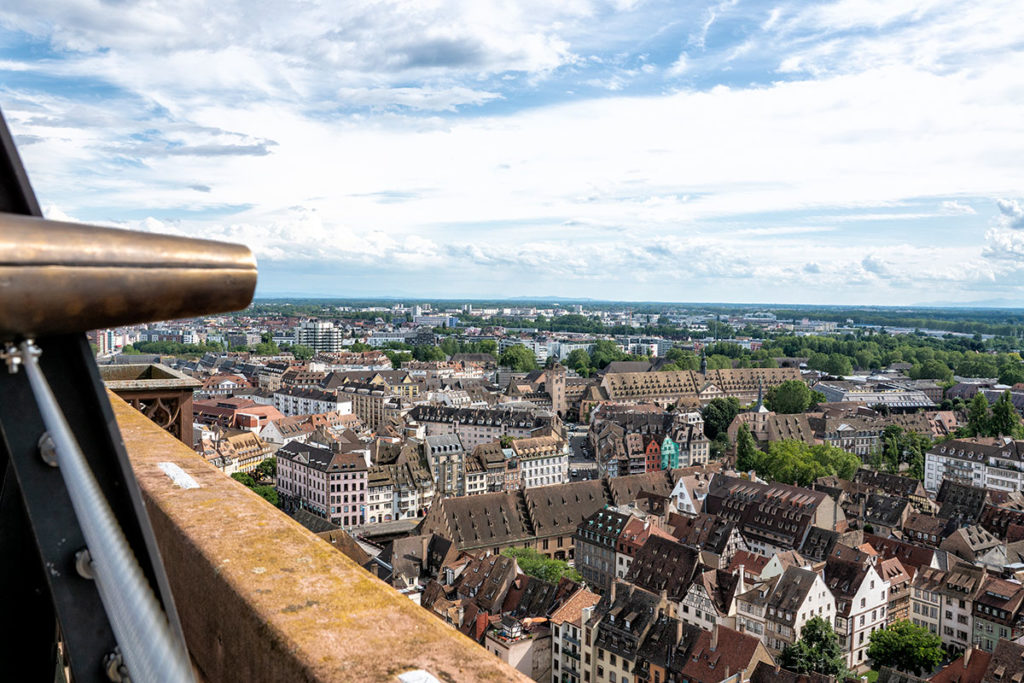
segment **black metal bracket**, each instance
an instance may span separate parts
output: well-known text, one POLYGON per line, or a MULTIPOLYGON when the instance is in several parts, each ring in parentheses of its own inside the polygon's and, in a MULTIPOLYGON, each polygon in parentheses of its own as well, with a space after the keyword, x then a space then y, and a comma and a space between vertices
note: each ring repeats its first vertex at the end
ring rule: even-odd
MULTIPOLYGON (((0 364, 0 589, 6 618, 0 620, 0 659, 21 672, 16 680, 54 680, 59 645, 75 681, 109 681, 104 659, 115 652, 117 644, 94 581, 82 575, 76 567, 76 555, 85 548, 85 541, 60 472, 43 458, 39 445, 46 428, 24 371, 12 372, 0 364)), ((77 333, 35 340, 41 350, 40 365, 79 445, 175 633, 184 640, 153 532, 100 376, 84 333, 77 333)), ((41 212, 5 122, 0 113, 0 211, 41 217, 41 212)))

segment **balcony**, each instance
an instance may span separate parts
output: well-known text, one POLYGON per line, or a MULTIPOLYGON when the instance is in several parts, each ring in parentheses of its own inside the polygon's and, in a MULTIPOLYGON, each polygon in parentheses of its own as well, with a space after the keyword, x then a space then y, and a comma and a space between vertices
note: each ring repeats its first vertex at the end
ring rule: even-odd
POLYGON ((149 513, 196 670, 206 681, 396 681, 400 674, 421 669, 444 681, 484 681, 529 680, 356 565, 351 560, 218 470, 112 393, 110 400, 149 513), (164 463, 176 464, 199 485, 183 489, 163 471, 164 463))

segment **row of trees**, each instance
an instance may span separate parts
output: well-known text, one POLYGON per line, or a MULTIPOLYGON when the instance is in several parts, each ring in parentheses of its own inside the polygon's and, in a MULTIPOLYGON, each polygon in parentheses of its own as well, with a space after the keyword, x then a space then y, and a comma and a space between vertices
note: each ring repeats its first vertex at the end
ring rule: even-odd
POLYGON ((1013 404, 1010 392, 1006 390, 991 407, 986 397, 981 392, 977 393, 968 405, 967 424, 958 431, 958 436, 974 437, 979 436, 1010 436, 1016 438, 1024 438, 1024 430, 1021 425, 1020 416, 1013 404))
POLYGON ((790 440, 771 442, 766 451, 759 450, 754 439, 744 423, 739 429, 736 441, 737 460, 736 467, 739 471, 756 471, 759 476, 767 480, 807 487, 819 477, 835 476, 851 480, 862 462, 858 456, 826 444, 810 445, 800 441, 790 440))
MULTIPOLYGON (((943 660, 945 656, 940 637, 925 628, 902 619, 870 634, 870 644, 867 654, 876 670, 882 667, 890 667, 919 676, 928 676, 943 660)), ((786 669, 802 674, 817 673, 843 680, 848 673, 839 639, 830 622, 824 618, 816 616, 808 620, 801 630, 800 638, 782 651, 779 662, 786 669)))

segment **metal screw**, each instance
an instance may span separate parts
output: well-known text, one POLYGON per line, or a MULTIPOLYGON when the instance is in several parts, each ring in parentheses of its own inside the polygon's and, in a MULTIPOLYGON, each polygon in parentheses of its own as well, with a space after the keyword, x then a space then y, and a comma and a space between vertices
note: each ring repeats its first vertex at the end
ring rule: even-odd
POLYGON ((55 468, 58 467, 58 462, 56 448, 54 441, 48 432, 44 432, 40 438, 38 444, 39 454, 43 461, 48 465, 55 468))
POLYGON ((78 573, 84 578, 91 580, 95 578, 95 574, 91 556, 88 548, 84 548, 76 552, 75 557, 75 566, 78 573))

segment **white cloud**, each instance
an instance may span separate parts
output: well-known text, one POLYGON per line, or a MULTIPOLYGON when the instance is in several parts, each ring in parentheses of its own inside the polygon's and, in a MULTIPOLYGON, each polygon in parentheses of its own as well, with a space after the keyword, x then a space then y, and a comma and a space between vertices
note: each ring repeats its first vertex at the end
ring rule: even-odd
POLYGON ((666 71, 666 75, 670 77, 677 77, 686 72, 688 63, 688 58, 685 51, 680 53, 677 59, 670 65, 666 71))
POLYGON ((955 215, 974 215, 978 212, 971 206, 960 202, 956 200, 948 200, 941 203, 940 208, 943 213, 955 215))
POLYGON ((1017 200, 999 199, 997 202, 997 206, 1001 214, 1000 223, 1004 227, 1016 230, 1024 229, 1024 208, 1017 200))
MULTIPOLYGON (((640 81, 655 65, 616 54, 583 59, 575 41, 614 10, 598 3, 386 3, 255 10, 232 1, 212 6, 129 5, 110 23, 73 0, 39 0, 16 12, 0 9, 0 23, 76 51, 57 61, 15 62, 12 68, 56 78, 99 79, 124 90, 104 100, 23 88, 0 90, 6 113, 41 198, 73 215, 129 226, 244 241, 265 260, 306 260, 425 271, 439 263, 492 279, 496 270, 620 290, 635 276, 689 283, 746 280, 758 281, 758 291, 805 291, 808 283, 845 289, 853 277, 881 294, 887 285, 923 289, 933 282, 979 283, 1024 252, 1014 234, 963 232, 959 245, 932 245, 927 218, 968 221, 983 197, 1016 197, 1023 186, 1020 74, 1024 67, 1012 4, 991 0, 965 10, 961 27, 950 3, 932 2, 913 11, 887 3, 842 2, 802 9, 772 8, 757 35, 726 51, 735 59, 771 52, 792 80, 632 96, 571 97, 556 105, 532 98, 559 68, 614 94, 640 81), (122 208, 149 209, 158 218, 144 223, 117 213, 122 208), (1002 12, 1004 19, 990 29, 985 22, 1002 12), (498 114, 473 109, 498 103, 498 114)), ((708 79, 706 57, 682 54, 663 73, 708 79)), ((722 1, 699 17, 699 44, 734 3, 722 1)), ((999 229, 1021 228, 1020 203, 1001 199, 999 229)))

